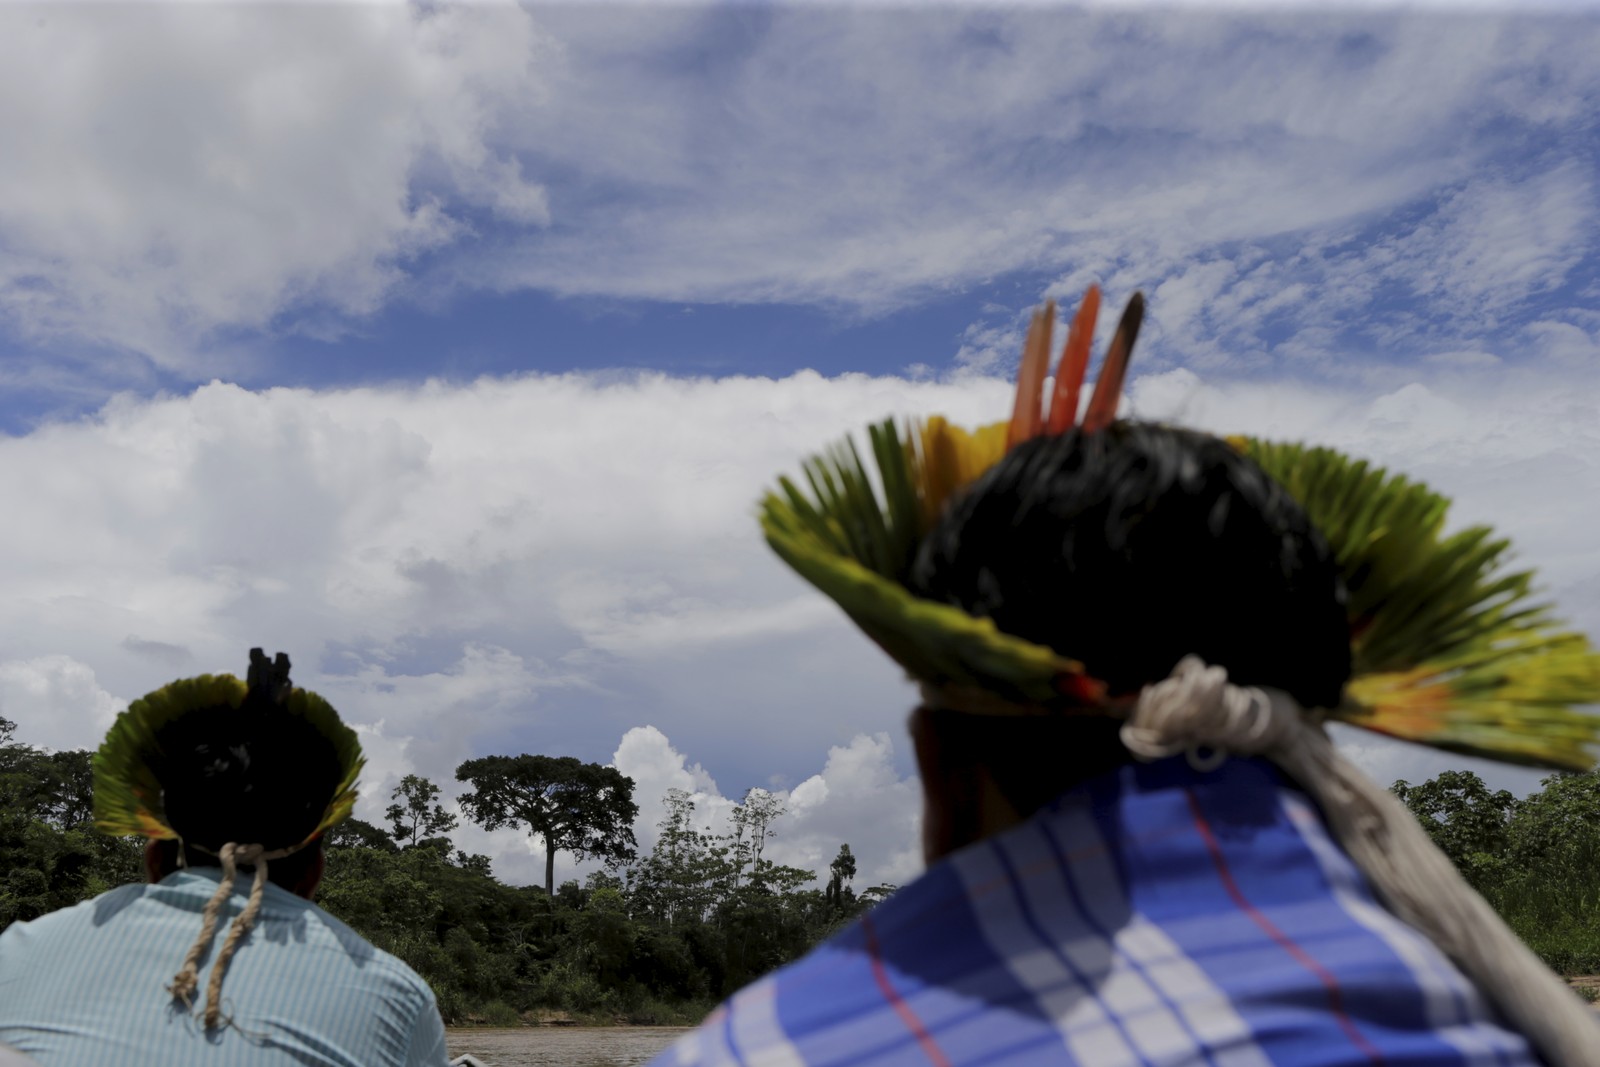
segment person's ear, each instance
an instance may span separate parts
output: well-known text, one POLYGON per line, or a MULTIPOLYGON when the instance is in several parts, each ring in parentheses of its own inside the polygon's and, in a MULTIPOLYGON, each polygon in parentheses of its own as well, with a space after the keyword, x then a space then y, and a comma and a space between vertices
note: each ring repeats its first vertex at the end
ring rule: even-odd
POLYGON ((942 782, 944 776, 938 741, 928 719, 926 710, 919 707, 912 712, 907 723, 923 793, 922 836, 924 860, 930 864, 949 851, 950 830, 948 809, 942 782))
POLYGON ((325 872, 326 856, 323 843, 320 839, 310 847, 315 848, 316 852, 315 857, 293 889, 295 894, 309 901, 313 900, 325 872))
POLYGON ((147 882, 151 884, 157 884, 172 872, 167 868, 167 860, 166 851, 160 841, 154 839, 147 841, 144 852, 144 866, 147 882))
POLYGON ((924 794, 923 843, 925 860, 931 863, 983 837, 986 829, 985 820, 994 786, 987 771, 971 758, 971 751, 941 728, 938 714, 919 707, 908 722, 924 794))
POLYGON ((1022 816, 1003 792, 983 753, 988 746, 979 744, 971 723, 958 716, 918 707, 908 723, 924 793, 923 840, 925 860, 930 863, 1020 822, 1022 816))

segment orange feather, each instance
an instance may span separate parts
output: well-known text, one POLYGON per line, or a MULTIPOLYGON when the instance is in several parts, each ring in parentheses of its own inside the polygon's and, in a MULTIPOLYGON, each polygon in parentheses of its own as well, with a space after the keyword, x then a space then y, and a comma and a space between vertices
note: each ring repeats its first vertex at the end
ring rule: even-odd
POLYGON ((1085 376, 1100 302, 1100 291, 1097 285, 1090 285, 1070 327, 1056 375, 1055 385, 1046 432, 1052 434, 1059 434, 1071 429, 1076 422, 1082 384, 1085 376))
POLYGON ((1142 293, 1135 293, 1126 307, 1102 368, 1082 424, 1084 433, 1098 432, 1110 424, 1115 418, 1129 358, 1142 321, 1144 302, 1142 293))
POLYGON ((1007 450, 1037 435, 1041 429, 1043 383, 1047 374, 1055 309, 1054 301, 1047 303, 1043 310, 1035 313, 1029 330, 1019 371, 1015 404, 1007 441, 1007 450))

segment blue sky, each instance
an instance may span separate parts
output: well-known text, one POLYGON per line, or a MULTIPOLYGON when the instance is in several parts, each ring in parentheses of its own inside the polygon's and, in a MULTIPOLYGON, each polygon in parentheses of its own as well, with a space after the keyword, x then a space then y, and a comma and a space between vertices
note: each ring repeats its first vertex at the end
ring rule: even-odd
MULTIPOLYGON (((1134 413, 1336 444, 1416 473, 1458 497, 1458 518, 1505 527, 1575 622, 1600 628, 1600 557, 1592 550, 1600 413, 1600 8, 1097 5, 430 5, 372 4, 4 5, 0 17, 0 514, 9 607, 0 607, 0 710, 42 745, 92 745, 118 707, 177 673, 240 668, 251 644, 289 650, 301 681, 333 697, 373 752, 369 817, 398 776, 414 769, 446 784, 459 760, 489 751, 542 751, 615 761, 640 781, 645 839, 665 787, 695 789, 708 819, 753 784, 787 791, 794 812, 778 846, 792 862, 824 864, 847 838, 870 877, 914 872, 915 786, 900 726, 911 691, 829 607, 764 553, 750 515, 763 485, 828 440, 880 416, 943 410, 972 423, 1002 416, 1022 328, 1033 307, 1100 281, 1114 305, 1139 288, 1150 306, 1126 401, 1134 413)), ((1354 737, 1347 745, 1380 778, 1431 774, 1449 762, 1354 737)), ((507 834, 468 836, 512 877, 537 878, 543 857, 507 834)))

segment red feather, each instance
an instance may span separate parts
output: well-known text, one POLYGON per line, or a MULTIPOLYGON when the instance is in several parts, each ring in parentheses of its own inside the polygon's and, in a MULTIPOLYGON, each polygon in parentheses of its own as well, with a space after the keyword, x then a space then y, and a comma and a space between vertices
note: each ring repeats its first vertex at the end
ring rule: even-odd
POLYGON ((1100 291, 1097 285, 1090 285, 1070 327, 1056 375, 1055 385, 1046 432, 1052 434, 1059 434, 1071 429, 1076 422, 1082 384, 1085 376, 1100 302, 1100 291))

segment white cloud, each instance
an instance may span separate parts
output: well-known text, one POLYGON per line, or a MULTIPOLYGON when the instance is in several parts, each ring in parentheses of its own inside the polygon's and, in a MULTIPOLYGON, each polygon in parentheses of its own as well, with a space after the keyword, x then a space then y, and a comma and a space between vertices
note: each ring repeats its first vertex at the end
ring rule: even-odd
POLYGON ((796 7, 769 13, 726 40, 714 87, 665 63, 636 63, 643 49, 630 39, 626 63, 581 14, 550 15, 546 25, 568 46, 569 63, 555 78, 564 107, 529 115, 518 131, 534 153, 561 166, 596 167, 634 191, 627 210, 554 231, 465 268, 487 283, 677 299, 792 300, 887 304, 1023 268, 1067 267, 1092 276, 1136 265, 1140 283, 1182 272, 1182 263, 1231 241, 1293 240, 1466 191, 1442 216, 1454 222, 1456 267, 1480 277, 1484 251, 1507 239, 1527 253, 1504 281, 1547 280, 1574 246, 1593 243, 1587 227, 1563 224, 1595 214, 1581 184, 1587 165, 1571 161, 1552 131, 1589 113, 1598 83, 1588 57, 1597 29, 1585 20, 1358 12, 1164 12, 1162 16, 1060 9, 903 11, 796 7), (1504 144, 1492 130, 1497 120, 1539 139, 1558 161, 1549 174, 1522 183, 1475 180, 1504 144), (611 140, 606 118, 647 97, 650 128, 611 140), (715 92, 716 120, 701 118, 715 92))
MULTIPOLYGON (((752 520, 758 494, 812 447, 890 411, 914 412, 934 403, 973 420, 1006 402, 1001 382, 954 384, 800 374, 787 380, 541 377, 400 389, 251 392, 216 382, 183 397, 115 400, 95 417, 0 441, 0 496, 6 513, 28 517, 0 528, 0 569, 11 593, 0 613, 0 647, 7 662, 60 654, 93 665, 102 686, 129 700, 181 673, 242 669, 248 647, 288 650, 298 679, 326 694, 354 721, 380 728, 393 756, 369 777, 375 798, 410 768, 447 781, 459 760, 486 748, 566 751, 600 759, 626 728, 654 719, 719 760, 762 768, 751 780, 810 772, 808 756, 907 706, 911 693, 827 604, 770 558, 752 520), (744 735, 746 708, 772 709, 759 736, 744 735)), ((77 715, 51 727, 76 746, 96 744, 101 724, 77 715)), ((45 727, 22 716, 24 737, 45 727)))
POLYGON ((894 743, 887 732, 857 735, 845 745, 830 747, 824 770, 800 783, 787 795, 794 826, 783 827, 771 853, 775 860, 818 872, 823 878, 841 843, 849 843, 861 866, 859 889, 881 882, 903 884, 923 868, 920 837, 922 798, 917 780, 899 776, 893 764, 894 743))
POLYGON ((1529 325, 1527 331, 1533 341, 1537 352, 1560 368, 1557 373, 1581 370, 1600 364, 1600 340, 1575 323, 1546 320, 1540 320, 1529 325))
MULTIPOLYGON (((568 754, 625 767, 640 779, 641 826, 651 834, 666 787, 699 793, 712 820, 754 784, 784 793, 795 813, 773 856, 801 865, 825 864, 841 839, 893 881, 915 854, 910 762, 899 731, 915 694, 896 669, 832 607, 778 563, 761 542, 752 511, 761 491, 808 452, 883 415, 941 411, 970 426, 1007 413, 1010 387, 973 373, 943 381, 802 374, 783 379, 545 376, 384 389, 248 391, 217 382, 180 397, 116 400, 95 416, 0 440, 0 514, 22 518, 0 525, 0 706, 23 740, 58 747, 94 747, 115 708, 181 674, 242 669, 250 646, 290 652, 297 681, 323 693, 362 731, 373 754, 362 817, 378 818, 398 777, 415 770, 457 793, 452 771, 462 759, 487 752, 568 754)), ((1456 498, 1455 524, 1488 520, 1513 538, 1576 624, 1600 634, 1600 559, 1592 544, 1600 475, 1600 377, 1581 369, 1553 378, 1503 364, 1449 368, 1377 386, 1354 381, 1337 388, 1224 380, 1183 368, 1134 378, 1127 401, 1134 412, 1212 429, 1327 442, 1420 477, 1456 498)), ((542 878, 542 857, 521 834, 468 834, 461 845, 502 858, 519 877, 542 878)), ((1367 738, 1358 754, 1375 773, 1419 778, 1432 763, 1367 738)))
MULTIPOLYGON (((431 302, 460 287, 692 301, 783 301, 880 310, 1025 270, 1057 272, 1074 295, 1089 278, 1166 290, 1153 309, 1151 339, 1183 339, 1183 359, 1264 361, 1269 347, 1326 358, 1318 333, 1376 302, 1389 318, 1364 337, 1370 350, 1405 338, 1424 353, 1461 346, 1385 306, 1401 290, 1419 302, 1422 318, 1498 321, 1563 281, 1597 240, 1587 124, 1600 100, 1600 24, 1586 17, 1386 10, 1140 10, 1140 5, 896 8, 805 4, 729 10, 688 5, 633 6, 625 19, 584 5, 92 7, 11 5, 0 8, 0 96, 22 103, 0 114, 0 312, 32 340, 71 335, 193 370, 203 349, 208 372, 233 373, 226 339, 255 330, 334 330, 400 294, 431 302)), ((1003 324, 978 324, 964 359, 984 363, 1003 324)), ((9 371, 16 381, 62 388, 57 369, 30 364, 9 371)))
POLYGON ((1397 275, 1406 277, 1413 289, 1426 296, 1443 295, 1444 306, 1458 323, 1473 324, 1483 312, 1493 312, 1526 295, 1555 287, 1593 246, 1596 215, 1596 193, 1589 168, 1569 163, 1521 182, 1482 181, 1469 184, 1442 205, 1435 222, 1408 236, 1403 248, 1397 249, 1397 275))
POLYGON ((1595 344, 1584 326, 1550 317, 1581 319, 1586 301, 1562 293, 1581 280, 1600 231, 1600 203, 1587 166, 1566 164, 1514 180, 1501 176, 1478 176, 1440 185, 1397 216, 1322 227, 1295 236, 1212 244, 1193 240, 1150 245, 1120 240, 1094 242, 1083 263, 1047 287, 1050 294, 1074 303, 1088 280, 1101 275, 1151 296, 1140 346, 1145 369, 1184 367, 1235 374, 1287 369, 1302 378, 1334 380, 1355 375, 1407 375, 1419 363, 1468 368, 1501 360, 1484 347, 1492 338, 1516 361, 1562 360, 1582 363, 1595 344))
POLYGON ((467 232, 467 211, 522 225, 547 221, 546 195, 493 140, 505 109, 538 99, 537 64, 546 46, 516 5, 98 5, 0 4, 0 100, 0 135, 7 147, 0 177, 0 314, 24 335, 44 342, 63 335, 141 354, 165 365, 190 368, 195 344, 216 327, 263 328, 295 306, 361 316, 382 304, 410 258, 467 232))
MULTIPOLYGON (((849 844, 860 865, 857 889, 883 882, 902 885, 922 869, 919 835, 921 807, 920 788, 914 778, 903 777, 895 767, 894 744, 887 733, 857 734, 844 744, 830 747, 823 768, 790 790, 772 790, 786 812, 772 826, 763 858, 815 872, 821 887, 841 844, 849 844)), ((635 826, 641 854, 647 853, 657 837, 656 826, 666 812, 661 800, 670 788, 690 793, 698 829, 716 834, 729 833, 728 816, 744 794, 724 795, 701 766, 689 763, 657 727, 642 727, 628 731, 615 753, 613 765, 636 781, 635 798, 642 810, 635 826)))
POLYGON ((128 704, 101 688, 91 667, 64 655, 54 654, 24 660, 0 662, 0 715, 17 724, 28 724, 17 740, 55 750, 81 747, 85 729, 103 733, 128 704))

